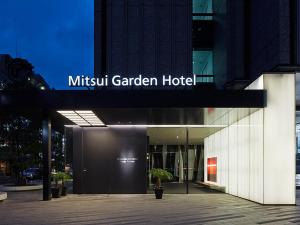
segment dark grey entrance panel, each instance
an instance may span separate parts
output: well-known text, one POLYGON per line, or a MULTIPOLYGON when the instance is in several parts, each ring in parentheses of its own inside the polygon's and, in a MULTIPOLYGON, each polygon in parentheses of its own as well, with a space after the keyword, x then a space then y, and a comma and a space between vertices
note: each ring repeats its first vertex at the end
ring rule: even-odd
POLYGON ((73 133, 74 141, 73 153, 74 161, 74 193, 146 193, 146 159, 147 137, 145 128, 112 128, 104 127, 102 128, 75 128, 73 133))

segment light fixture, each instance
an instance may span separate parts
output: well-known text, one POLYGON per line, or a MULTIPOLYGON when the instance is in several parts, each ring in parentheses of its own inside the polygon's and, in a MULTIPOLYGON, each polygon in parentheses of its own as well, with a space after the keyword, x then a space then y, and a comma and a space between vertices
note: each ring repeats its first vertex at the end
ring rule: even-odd
POLYGON ((105 124, 92 112, 94 111, 86 110, 77 110, 79 111, 74 111, 78 114, 87 122, 91 125, 94 126, 102 126, 105 124))
POLYGON ((59 110, 61 111, 56 111, 74 123, 80 126, 103 126, 105 125, 93 111, 89 110, 75 110, 77 111, 69 110, 59 110))

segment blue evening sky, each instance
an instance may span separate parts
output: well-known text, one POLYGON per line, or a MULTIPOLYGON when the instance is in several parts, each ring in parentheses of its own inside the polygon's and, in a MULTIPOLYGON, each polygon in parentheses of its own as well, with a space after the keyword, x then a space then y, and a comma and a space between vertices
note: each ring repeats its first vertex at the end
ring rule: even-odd
POLYGON ((94 19, 93 4, 93 0, 0 0, 0 54, 9 54, 13 57, 17 56, 26 59, 35 67, 35 71, 43 76, 51 88, 60 89, 68 89, 68 75, 78 75, 82 74, 89 75, 93 75, 93 33, 93 23, 94 19))

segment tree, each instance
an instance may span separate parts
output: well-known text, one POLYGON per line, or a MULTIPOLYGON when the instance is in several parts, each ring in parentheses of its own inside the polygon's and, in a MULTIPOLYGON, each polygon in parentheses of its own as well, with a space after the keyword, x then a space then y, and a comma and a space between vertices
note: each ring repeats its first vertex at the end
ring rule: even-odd
POLYGON ((9 160, 10 166, 11 164, 12 174, 15 176, 17 183, 21 183, 22 179, 22 171, 26 169, 31 166, 38 166, 41 160, 42 142, 42 135, 41 130, 39 125, 29 120, 24 117, 11 114, 5 117, 1 117, 0 122, 0 149, 1 155, 6 155, 9 160))
POLYGON ((63 135, 59 132, 54 131, 53 133, 52 131, 52 167, 57 171, 64 171, 65 167, 65 156, 63 150, 63 144, 62 139, 63 141, 63 135))

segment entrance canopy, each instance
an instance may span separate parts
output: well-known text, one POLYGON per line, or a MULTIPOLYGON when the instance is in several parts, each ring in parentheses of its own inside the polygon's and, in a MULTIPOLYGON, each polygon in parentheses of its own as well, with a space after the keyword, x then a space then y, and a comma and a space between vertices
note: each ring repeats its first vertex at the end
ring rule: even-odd
POLYGON ((71 123, 56 112, 58 111, 75 110, 91 110, 106 124, 180 124, 184 125, 189 124, 203 124, 203 108, 262 108, 266 106, 266 90, 97 90, 93 91, 75 90, 51 90, 47 91, 0 91, 0 109, 3 113, 12 112, 21 112, 26 114, 30 117, 36 117, 43 116, 45 113, 50 115, 55 125, 64 125, 71 123))
POLYGON ((41 109, 75 109, 111 108, 187 108, 220 107, 240 107, 255 108, 264 107, 266 104, 265 96, 266 92, 263 90, 104 90, 86 91, 82 90, 78 91, 72 90, 49 90, 45 91, 0 91, 0 109, 14 109, 18 108, 41 109))

